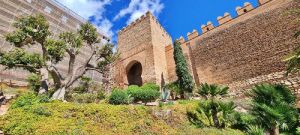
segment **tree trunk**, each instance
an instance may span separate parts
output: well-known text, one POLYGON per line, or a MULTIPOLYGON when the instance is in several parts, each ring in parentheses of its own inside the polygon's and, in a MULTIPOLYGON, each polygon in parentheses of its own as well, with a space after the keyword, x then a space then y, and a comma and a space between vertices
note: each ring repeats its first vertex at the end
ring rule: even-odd
POLYGON ((48 90, 49 85, 48 87, 49 84, 48 81, 49 75, 48 74, 48 70, 44 68, 42 68, 40 69, 41 77, 41 86, 39 90, 38 94, 43 94, 47 92, 48 90))
POLYGON ((67 88, 64 87, 60 88, 56 91, 55 92, 52 96, 52 99, 57 100, 64 100, 65 95, 66 91, 66 89, 67 88))
POLYGON ((220 126, 220 125, 217 114, 217 109, 214 105, 212 108, 212 116, 215 127, 219 128, 220 126))
POLYGON ((279 135, 279 127, 278 126, 274 126, 270 131, 270 135, 279 135))

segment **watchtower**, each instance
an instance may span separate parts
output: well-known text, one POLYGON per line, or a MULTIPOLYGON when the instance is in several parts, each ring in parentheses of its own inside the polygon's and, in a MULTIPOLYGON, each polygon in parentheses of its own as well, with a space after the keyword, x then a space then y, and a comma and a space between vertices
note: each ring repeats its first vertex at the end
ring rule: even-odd
POLYGON ((120 56, 119 60, 115 63, 114 76, 115 81, 116 85, 122 87, 130 85, 137 85, 141 86, 142 84, 151 82, 160 85, 168 81, 166 80, 168 75, 167 70, 167 64, 165 52, 165 47, 172 44, 172 39, 169 35, 159 23, 155 17, 149 12, 147 13, 129 25, 118 32, 118 51, 120 52, 120 56))

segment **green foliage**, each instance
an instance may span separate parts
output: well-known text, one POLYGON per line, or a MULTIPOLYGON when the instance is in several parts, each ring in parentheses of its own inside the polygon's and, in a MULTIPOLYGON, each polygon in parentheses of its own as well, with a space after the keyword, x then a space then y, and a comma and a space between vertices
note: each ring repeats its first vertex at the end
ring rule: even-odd
POLYGON ((235 117, 235 123, 230 127, 232 128, 241 130, 246 131, 249 125, 255 125, 257 124, 256 119, 256 117, 250 114, 246 113, 236 113, 234 117, 235 117))
POLYGON ((51 101, 53 102, 36 104, 26 108, 25 107, 12 109, 9 110, 6 115, 0 116, 0 128, 5 134, 16 135, 22 135, 35 134, 39 135, 74 134, 85 134, 98 135, 105 134, 109 135, 116 134, 135 134, 139 135, 146 134, 160 135, 175 134, 201 134, 216 135, 214 134, 223 135, 242 135, 241 131, 229 129, 224 129, 220 130, 215 128, 207 128, 199 129, 189 124, 188 120, 186 119, 185 114, 187 108, 192 108, 196 105, 195 103, 181 104, 177 104, 170 106, 165 106, 162 108, 140 106, 124 105, 112 105, 104 103, 97 104, 93 103, 89 104, 63 103, 65 102, 51 101), (172 110, 172 118, 161 119, 153 116, 152 112, 161 111, 163 109, 172 110))
POLYGON ((191 123, 198 127, 208 127, 215 126, 217 127, 213 120, 213 110, 216 105, 217 107, 217 115, 219 123, 220 121, 220 126, 224 128, 227 127, 229 127, 233 125, 237 122, 236 120, 236 116, 237 112, 234 111, 235 107, 236 107, 233 102, 212 102, 211 100, 208 100, 204 101, 200 101, 198 107, 194 110, 189 110, 187 113, 188 118, 191 123))
POLYGON ((297 127, 296 132, 297 135, 300 135, 300 127, 297 127))
POLYGON ((14 25, 17 29, 16 31, 7 35, 6 36, 6 40, 12 43, 17 47, 21 47, 28 44, 28 43, 33 44, 34 41, 36 41, 41 44, 43 44, 43 43, 47 37, 48 36, 50 35, 49 26, 49 24, 44 16, 39 14, 40 15, 22 17, 15 22, 14 25))
POLYGON ((73 93, 72 96, 72 101, 78 103, 92 103, 96 101, 97 97, 97 95, 92 93, 83 93, 79 94, 77 93, 73 93))
POLYGON ((79 50, 79 48, 83 47, 82 46, 82 37, 80 35, 70 32, 64 32, 60 34, 59 37, 62 40, 66 43, 69 48, 73 48, 77 49, 75 50, 78 54, 79 50))
POLYGON ((80 80, 79 85, 67 93, 67 100, 71 102, 82 103, 89 103, 96 102, 105 98, 104 87, 103 89, 102 85, 95 82, 90 78, 85 76, 82 76, 80 80))
POLYGON ((190 122, 200 127, 210 126, 214 126, 218 128, 223 128, 231 126, 235 124, 236 123, 235 118, 236 114, 238 113, 233 110, 237 107, 236 106, 233 102, 229 102, 219 101, 218 98, 221 98, 226 96, 229 88, 226 86, 219 86, 215 84, 210 84, 204 83, 206 84, 201 84, 201 86, 199 86, 198 93, 199 94, 205 98, 205 101, 200 102, 198 107, 195 111, 191 111, 187 113, 187 114, 189 118, 190 122), (198 117, 201 116, 203 117, 198 117))
POLYGON ((133 100, 129 94, 128 96, 128 93, 124 90, 118 89, 114 89, 109 97, 109 103, 115 105, 126 104, 130 104, 132 101, 133 100))
POLYGON ((295 98, 289 89, 284 86, 280 85, 262 84, 261 85, 257 85, 253 88, 251 93, 249 94, 252 98, 252 108, 251 113, 258 118, 257 119, 257 120, 260 126, 261 124, 265 129, 270 130, 276 127, 280 128, 281 131, 290 132, 295 132, 296 127, 298 120, 299 115, 298 117, 297 111, 295 107, 295 98))
POLYGON ((120 54, 118 52, 114 53, 113 51, 114 45, 112 44, 107 44, 103 46, 97 53, 97 55, 98 55, 103 58, 103 59, 98 62, 97 64, 97 68, 101 69, 99 70, 102 71, 106 71, 107 66, 110 64, 118 58, 120 54))
POLYGON ((49 102, 50 99, 49 98, 47 95, 40 95, 38 96, 33 93, 26 93, 24 94, 19 97, 11 104, 10 108, 12 109, 28 106, 34 105, 40 103, 44 103, 49 102))
POLYGON ((82 24, 79 30, 79 33, 83 40, 84 40, 90 45, 97 43, 101 42, 100 41, 98 38, 98 35, 97 30, 93 25, 89 23, 84 23, 86 24, 82 24))
POLYGON ((263 128, 258 126, 254 126, 250 125, 249 127, 248 125, 247 131, 247 135, 264 135, 265 133, 264 134, 264 129, 263 128))
POLYGON ((175 97, 178 95, 180 95, 180 89, 179 85, 177 81, 170 83, 166 85, 166 88, 171 91, 171 92, 174 96, 175 97))
POLYGON ((33 113, 37 114, 38 115, 48 116, 46 117, 51 116, 51 112, 46 108, 41 106, 38 107, 33 109, 33 113))
POLYGON ((29 89, 35 91, 37 93, 41 85, 41 76, 37 74, 32 74, 28 76, 27 79, 29 89))
POLYGON ((133 98, 133 102, 138 102, 139 101, 138 96, 139 98, 139 94, 141 90, 141 88, 139 86, 135 85, 132 85, 128 86, 127 90, 126 90, 129 95, 133 98))
POLYGON ((66 46, 65 42, 56 40, 49 39, 48 38, 44 44, 45 46, 50 59, 55 63, 59 62, 60 61, 64 58, 64 55, 66 51, 67 46, 66 46))
POLYGON ((159 89, 160 89, 158 85, 150 83, 146 84, 144 84, 144 85, 140 87, 133 85, 134 86, 129 86, 127 90, 127 92, 132 98, 133 96, 134 102, 136 102, 141 101, 146 104, 149 102, 154 101, 159 98, 160 94, 159 89))
POLYGON ((5 66, 10 69, 12 68, 19 67, 29 71, 29 72, 33 72, 37 73, 36 68, 41 68, 43 63, 42 59, 40 55, 41 54, 35 53, 28 53, 24 51, 25 50, 20 48, 16 48, 8 52, 1 55, 0 56, 0 64, 5 66))
POLYGON ((198 89, 198 94, 199 94, 207 99, 209 98, 213 98, 217 96, 226 96, 228 93, 229 87, 225 86, 219 86, 215 84, 211 84, 203 83, 205 84, 201 84, 201 85, 198 89))
POLYGON ((80 78, 80 81, 78 86, 73 89, 73 92, 76 93, 85 93, 89 91, 91 84, 92 86, 91 78, 84 76, 80 78))
POLYGON ((181 91, 180 90, 181 96, 184 92, 188 92, 191 93, 193 91, 194 85, 192 77, 189 72, 188 66, 185 58, 182 51, 181 44, 177 41, 175 41, 174 44, 174 58, 176 66, 176 74, 178 78, 178 80, 177 80, 180 87, 181 91))

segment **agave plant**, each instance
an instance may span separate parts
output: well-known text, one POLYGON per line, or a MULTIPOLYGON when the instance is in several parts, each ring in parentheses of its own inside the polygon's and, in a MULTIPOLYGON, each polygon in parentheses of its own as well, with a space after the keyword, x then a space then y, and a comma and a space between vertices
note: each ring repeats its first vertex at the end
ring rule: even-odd
POLYGON ((257 121, 266 129, 270 132, 271 135, 278 135, 280 130, 281 131, 290 132, 294 132, 295 128, 297 124, 298 116, 297 111, 295 108, 295 98, 289 89, 282 85, 260 84, 262 85, 257 85, 253 88, 251 93, 249 94, 252 98, 252 108, 251 113, 255 116, 257 117, 257 121))

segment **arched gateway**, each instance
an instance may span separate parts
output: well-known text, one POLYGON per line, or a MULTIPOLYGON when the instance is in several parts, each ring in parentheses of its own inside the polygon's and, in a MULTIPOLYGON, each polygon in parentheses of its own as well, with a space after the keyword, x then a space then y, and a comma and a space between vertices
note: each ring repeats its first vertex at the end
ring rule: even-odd
POLYGON ((141 75, 142 75, 142 67, 141 63, 137 61, 134 61, 130 63, 127 67, 127 75, 128 85, 136 85, 141 86, 143 83, 141 75))

